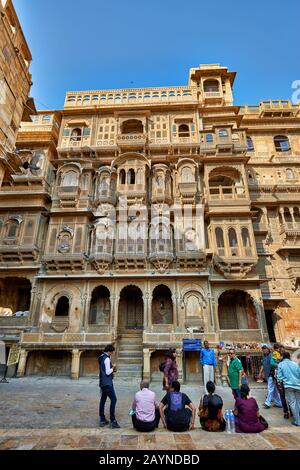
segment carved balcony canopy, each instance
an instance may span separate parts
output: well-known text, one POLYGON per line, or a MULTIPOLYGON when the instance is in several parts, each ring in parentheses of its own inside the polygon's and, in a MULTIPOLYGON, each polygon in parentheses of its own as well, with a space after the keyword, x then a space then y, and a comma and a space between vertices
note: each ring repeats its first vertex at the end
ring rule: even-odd
POLYGON ((240 154, 244 154, 247 150, 247 146, 246 133, 244 130, 236 129, 231 126, 213 126, 212 130, 202 131, 200 134, 200 153, 207 155, 217 155, 240 154))

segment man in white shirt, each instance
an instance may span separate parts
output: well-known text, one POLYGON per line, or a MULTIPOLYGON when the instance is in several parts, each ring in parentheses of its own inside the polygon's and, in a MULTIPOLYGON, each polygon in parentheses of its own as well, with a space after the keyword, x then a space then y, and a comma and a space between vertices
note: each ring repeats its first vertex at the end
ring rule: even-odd
POLYGON ((159 404, 156 399, 155 393, 149 390, 149 381, 143 380, 140 384, 140 391, 136 393, 132 406, 132 409, 136 412, 132 416, 132 420, 134 428, 142 432, 149 432, 154 431, 154 429, 158 427, 160 418, 159 409, 159 404))

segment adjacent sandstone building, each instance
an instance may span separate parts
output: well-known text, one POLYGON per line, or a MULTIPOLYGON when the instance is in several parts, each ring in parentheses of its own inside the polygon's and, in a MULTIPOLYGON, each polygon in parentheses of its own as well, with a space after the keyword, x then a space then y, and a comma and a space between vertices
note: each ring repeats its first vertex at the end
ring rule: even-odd
POLYGON ((119 375, 155 377, 165 350, 171 347, 177 348, 180 373, 190 380, 199 374, 198 354, 191 352, 182 357, 182 345, 185 338, 205 338, 215 345, 220 342, 237 344, 241 350, 246 344, 255 352, 262 342, 278 341, 297 346, 300 340, 299 290, 300 266, 300 107, 287 100, 263 101, 258 105, 238 106, 233 104, 232 89, 236 74, 221 65, 213 64, 190 69, 187 86, 154 88, 67 92, 63 111, 39 111, 31 123, 22 123, 17 142, 18 151, 27 158, 30 167, 14 173, 11 180, 3 183, 0 195, 1 213, 0 253, 1 309, 11 315, 0 318, 2 328, 14 327, 20 334, 18 340, 22 348, 19 374, 65 374, 73 377, 97 373, 99 349, 109 342, 116 343, 119 375))
POLYGON ((26 121, 31 120, 29 116, 36 113, 34 105, 33 99, 28 96, 32 84, 29 68, 32 57, 11 0, 0 0, 0 188, 4 177, 8 178, 17 171, 21 162, 20 158, 14 153, 17 130, 19 129, 21 120, 26 121))

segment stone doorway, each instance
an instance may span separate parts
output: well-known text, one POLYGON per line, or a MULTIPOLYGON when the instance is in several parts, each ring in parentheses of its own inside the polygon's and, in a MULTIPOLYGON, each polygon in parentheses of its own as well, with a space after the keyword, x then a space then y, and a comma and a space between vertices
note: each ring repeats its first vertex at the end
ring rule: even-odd
POLYGON ((276 341, 276 337, 275 328, 274 328, 276 320, 274 310, 265 310, 265 314, 267 329, 269 337, 270 342, 275 343, 276 341))
POLYGON ((143 300, 142 291, 138 287, 134 286, 126 286, 122 291, 120 296, 118 316, 119 322, 119 330, 123 331, 126 330, 143 330, 143 300))

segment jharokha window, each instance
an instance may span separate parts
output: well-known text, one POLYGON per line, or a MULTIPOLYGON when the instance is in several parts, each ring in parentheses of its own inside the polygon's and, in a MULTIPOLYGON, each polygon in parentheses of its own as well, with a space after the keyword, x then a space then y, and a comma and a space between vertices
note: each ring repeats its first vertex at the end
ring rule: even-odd
POLYGON ((290 145, 289 140, 287 136, 279 135, 278 135, 274 137, 274 141, 275 149, 277 152, 286 152, 290 150, 290 145))
POLYGON ((180 124, 178 127, 178 133, 179 137, 189 137, 190 135, 190 130, 188 125, 186 124, 180 124))

